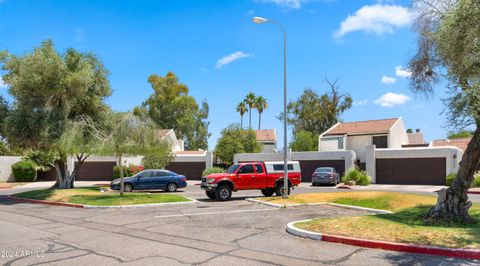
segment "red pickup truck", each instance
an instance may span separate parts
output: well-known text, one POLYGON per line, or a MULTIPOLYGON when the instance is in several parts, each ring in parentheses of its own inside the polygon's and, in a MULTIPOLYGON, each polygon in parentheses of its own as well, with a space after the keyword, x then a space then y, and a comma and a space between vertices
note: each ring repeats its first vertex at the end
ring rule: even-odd
MULTIPOLYGON (((220 201, 227 201, 231 199, 232 191, 247 190, 261 190, 262 194, 266 196, 272 196, 275 192, 277 196, 283 195, 284 189, 283 182, 284 162, 248 162, 235 164, 231 166, 223 173, 212 174, 202 178, 201 188, 205 190, 208 197, 212 199, 216 199, 220 201)), ((301 175, 299 162, 293 161, 288 162, 288 181, 289 179, 288 193, 290 193, 290 188, 300 185, 301 179, 301 175)))

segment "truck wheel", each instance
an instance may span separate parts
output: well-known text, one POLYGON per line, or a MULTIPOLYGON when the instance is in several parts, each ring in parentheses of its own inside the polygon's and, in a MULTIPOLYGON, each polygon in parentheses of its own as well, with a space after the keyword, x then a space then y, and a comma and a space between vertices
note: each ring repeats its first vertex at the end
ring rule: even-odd
POLYGON ((206 195, 211 199, 216 199, 215 191, 211 190, 213 191, 206 191, 206 195))
MULTIPOLYGON (((284 193, 284 188, 283 183, 279 183, 276 185, 275 192, 277 196, 283 196, 285 192, 284 193)), ((287 195, 291 194, 290 193, 290 185, 288 188, 287 194, 288 193, 287 195)))
POLYGON ((217 200, 222 201, 227 201, 231 199, 232 191, 229 185, 219 185, 215 190, 215 195, 217 200))
POLYGON ((272 188, 268 188, 266 189, 262 189, 261 191, 264 196, 269 197, 273 195, 275 191, 276 190, 272 188))

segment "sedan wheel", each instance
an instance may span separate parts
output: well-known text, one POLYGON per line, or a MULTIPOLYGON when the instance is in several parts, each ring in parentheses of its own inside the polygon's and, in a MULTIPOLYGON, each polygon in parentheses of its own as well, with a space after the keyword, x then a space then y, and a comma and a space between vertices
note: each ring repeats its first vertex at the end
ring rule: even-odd
POLYGON ((167 186, 167 191, 170 192, 175 192, 177 190, 178 186, 177 187, 176 183, 169 183, 167 186))
POLYGON ((130 184, 125 184, 124 187, 124 192, 132 192, 133 190, 133 186, 130 184))

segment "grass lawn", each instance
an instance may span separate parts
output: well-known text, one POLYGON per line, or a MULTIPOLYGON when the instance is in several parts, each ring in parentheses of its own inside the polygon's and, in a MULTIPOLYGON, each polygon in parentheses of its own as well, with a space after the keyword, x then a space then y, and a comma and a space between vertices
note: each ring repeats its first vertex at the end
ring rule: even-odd
POLYGON ((13 195, 16 197, 31 199, 35 199, 80 204, 100 206, 126 205, 139 204, 163 203, 172 202, 186 202, 190 200, 180 195, 159 193, 154 193, 150 194, 146 193, 124 193, 124 196, 120 196, 118 192, 100 192, 99 187, 84 187, 86 188, 64 189, 48 189, 25 192, 13 195))
MULTIPOLYGON (((351 237, 414 244, 456 248, 480 248, 480 206, 476 204, 470 209, 470 213, 476 221, 468 224, 462 223, 452 223, 447 226, 429 225, 423 223, 422 219, 428 210, 436 201, 436 197, 432 196, 387 192, 361 192, 320 193, 297 195, 284 202, 280 201, 281 204, 316 202, 331 202, 350 205, 394 211, 394 214, 381 214, 362 216, 330 218, 323 218, 296 224, 299 228, 325 234, 340 235, 351 237)), ((273 198, 268 201, 277 203, 273 198)))

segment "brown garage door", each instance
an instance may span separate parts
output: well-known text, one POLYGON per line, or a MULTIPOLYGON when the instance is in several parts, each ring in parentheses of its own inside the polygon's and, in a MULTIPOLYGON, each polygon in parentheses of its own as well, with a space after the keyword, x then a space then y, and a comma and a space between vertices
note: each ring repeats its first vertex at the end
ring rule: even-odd
POLYGON ((445 185, 446 181, 446 158, 402 158, 400 159, 376 159, 376 183, 381 184, 404 184, 427 185, 445 185))
POLYGON ((206 167, 206 166, 205 162, 172 162, 165 168, 178 174, 184 175, 186 176, 188 180, 201 180, 202 174, 206 167))
POLYGON ((345 164, 344 160, 300 160, 300 166, 302 174, 302 182, 311 182, 311 178, 316 168, 321 167, 334 167, 340 175, 344 175, 343 174, 345 170, 345 164))
POLYGON ((112 180, 113 174, 113 168, 116 164, 116 162, 84 162, 78 171, 76 178, 77 181, 108 181, 112 180))

